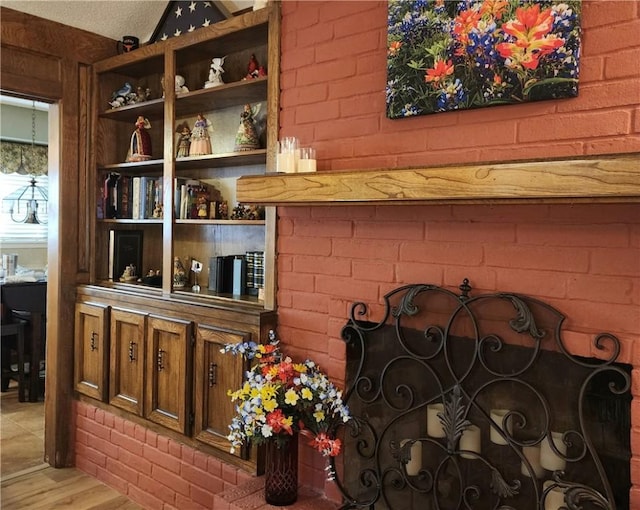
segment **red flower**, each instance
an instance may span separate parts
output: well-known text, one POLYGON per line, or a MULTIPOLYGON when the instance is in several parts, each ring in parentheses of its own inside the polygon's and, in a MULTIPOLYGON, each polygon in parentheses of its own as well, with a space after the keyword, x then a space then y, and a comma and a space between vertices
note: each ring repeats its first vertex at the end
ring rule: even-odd
POLYGON ((452 75, 454 70, 454 67, 451 60, 447 60, 446 64, 444 60, 437 60, 432 68, 427 70, 425 76, 425 82, 432 82, 434 87, 435 88, 447 78, 445 77, 452 75))
POLYGON ((309 443, 312 447, 324 455, 335 456, 339 455, 341 448, 341 443, 340 439, 332 439, 323 432, 320 432, 316 437, 312 439, 309 443))

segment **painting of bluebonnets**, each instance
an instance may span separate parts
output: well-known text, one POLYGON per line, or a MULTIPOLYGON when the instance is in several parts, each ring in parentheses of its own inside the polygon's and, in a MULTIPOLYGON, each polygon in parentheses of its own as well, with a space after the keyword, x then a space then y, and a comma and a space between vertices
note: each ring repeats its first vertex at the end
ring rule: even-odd
POLYGON ((581 36, 580 23, 581 1, 463 0, 390 0, 388 6, 387 82, 386 91, 387 117, 400 118, 455 110, 577 96, 581 36))

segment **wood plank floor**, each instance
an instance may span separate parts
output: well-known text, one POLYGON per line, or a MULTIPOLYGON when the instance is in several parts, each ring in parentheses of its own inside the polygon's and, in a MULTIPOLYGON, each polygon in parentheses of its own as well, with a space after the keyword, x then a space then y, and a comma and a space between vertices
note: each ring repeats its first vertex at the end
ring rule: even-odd
POLYGON ((0 494, 0 507, 4 510, 49 510, 62 509, 85 510, 138 510, 142 508, 127 498, 98 480, 74 468, 55 469, 50 467, 41 469, 10 478, 2 482, 0 494))

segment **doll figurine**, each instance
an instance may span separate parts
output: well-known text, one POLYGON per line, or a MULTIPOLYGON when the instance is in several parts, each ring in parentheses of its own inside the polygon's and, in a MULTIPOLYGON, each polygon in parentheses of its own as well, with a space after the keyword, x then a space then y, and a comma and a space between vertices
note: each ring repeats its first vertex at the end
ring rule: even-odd
POLYGON ((186 123, 182 124, 182 129, 177 131, 179 134, 178 143, 178 147, 176 157, 185 157, 189 156, 191 141, 191 131, 186 123))
POLYGON ((260 145, 258 136, 254 121, 254 116, 258 112, 253 110, 250 104, 245 104, 245 105, 241 114, 241 121, 235 139, 235 151, 242 151, 255 150, 260 148, 260 145))
POLYGON ((151 128, 151 125, 148 120, 142 116, 138 116, 135 124, 136 128, 131 137, 129 152, 126 161, 129 162, 138 162, 148 160, 152 158, 151 151, 151 139, 147 129, 151 128))
POLYGON ((260 66, 255 55, 256 54, 251 54, 249 62, 247 68, 247 73, 243 80, 255 79, 259 77, 259 72, 260 66))
POLYGON ((209 131, 211 126, 210 122, 199 112, 192 131, 191 132, 191 142, 189 150, 189 156, 204 155, 212 154, 212 150, 209 131))
POLYGON ((223 85, 222 75, 224 72, 223 66, 226 57, 221 57, 213 58, 210 67, 208 81, 204 83, 204 88, 209 88, 221 85, 223 85))

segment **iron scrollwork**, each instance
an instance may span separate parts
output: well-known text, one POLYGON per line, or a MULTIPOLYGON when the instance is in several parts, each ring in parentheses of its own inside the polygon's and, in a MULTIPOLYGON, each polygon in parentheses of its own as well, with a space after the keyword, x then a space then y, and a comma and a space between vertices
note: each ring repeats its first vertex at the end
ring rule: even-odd
MULTIPOLYGON (((620 351, 619 340, 612 334, 597 335, 592 348, 608 353, 604 359, 584 359, 570 353, 561 335, 564 316, 546 303, 524 295, 499 293, 471 296, 471 286, 465 278, 458 294, 436 285, 405 285, 384 296, 383 318, 377 324, 362 320, 368 311, 366 303, 354 303, 342 334, 347 346, 347 388, 344 396, 355 418, 344 425, 346 466, 338 470, 332 458, 330 467, 344 499, 343 509, 489 509, 493 510, 542 509, 560 492, 563 510, 621 509, 630 486, 613 489, 608 471, 612 463, 602 461, 602 437, 594 433, 592 403, 603 397, 603 387, 616 402, 607 406, 625 411, 614 420, 630 422, 630 374, 617 360, 620 351), (560 469, 544 467, 524 453, 526 449, 544 449, 558 461, 560 469), (437 416, 444 434, 436 437, 427 433, 427 406, 440 405, 437 416), (554 387, 552 377, 539 375, 545 367, 569 378, 554 387), (466 433, 479 428, 478 444, 462 440, 466 433), (507 408, 501 419, 495 419, 491 411, 499 407, 507 408)), ((622 441, 618 458, 630 457, 630 446, 622 441)), ((595 415, 609 416, 613 411, 595 411, 595 415)))

